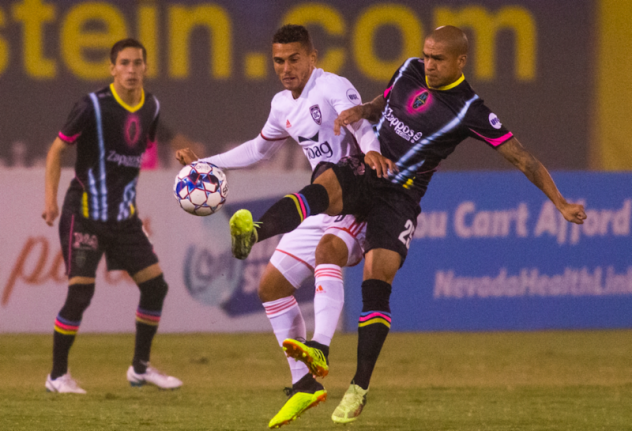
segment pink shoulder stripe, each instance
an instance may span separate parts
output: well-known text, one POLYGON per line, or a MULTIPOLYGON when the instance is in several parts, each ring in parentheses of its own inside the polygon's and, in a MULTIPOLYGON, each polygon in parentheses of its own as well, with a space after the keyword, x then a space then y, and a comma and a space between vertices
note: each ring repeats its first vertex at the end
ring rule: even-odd
POLYGON ((392 91, 392 86, 388 88, 384 91, 383 95, 385 99, 389 96, 387 95, 390 94, 391 89, 392 91))
POLYGON ((66 142, 70 144, 74 143, 76 140, 81 134, 81 132, 76 134, 72 136, 68 136, 64 134, 60 131, 58 134, 59 138, 66 142))
POLYGON ((513 137, 513 136, 512 132, 508 132, 508 133, 498 138, 489 138, 484 136, 470 128, 470 132, 471 131, 477 135, 485 141, 494 147, 497 147, 509 140, 509 139, 513 137))

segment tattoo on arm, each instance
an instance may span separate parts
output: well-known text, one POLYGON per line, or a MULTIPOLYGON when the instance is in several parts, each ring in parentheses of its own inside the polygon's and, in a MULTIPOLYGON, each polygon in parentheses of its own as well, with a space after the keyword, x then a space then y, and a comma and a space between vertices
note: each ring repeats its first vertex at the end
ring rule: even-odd
POLYGON ((498 150, 507 160, 523 172, 527 178, 550 198, 556 205, 562 198, 549 173, 539 160, 529 152, 525 150, 516 138, 512 138, 507 142, 499 147, 498 150))

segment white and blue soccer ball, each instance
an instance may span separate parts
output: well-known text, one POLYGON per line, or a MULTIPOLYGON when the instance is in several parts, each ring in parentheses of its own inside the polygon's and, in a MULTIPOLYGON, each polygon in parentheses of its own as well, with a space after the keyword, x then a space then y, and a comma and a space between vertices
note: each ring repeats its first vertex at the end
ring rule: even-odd
POLYGON ((182 168, 175 178, 174 189, 175 198, 177 199, 182 209, 191 214, 199 216, 207 216, 220 210, 225 203, 228 192, 228 185, 225 174, 221 169, 214 165, 203 161, 197 161, 182 168))

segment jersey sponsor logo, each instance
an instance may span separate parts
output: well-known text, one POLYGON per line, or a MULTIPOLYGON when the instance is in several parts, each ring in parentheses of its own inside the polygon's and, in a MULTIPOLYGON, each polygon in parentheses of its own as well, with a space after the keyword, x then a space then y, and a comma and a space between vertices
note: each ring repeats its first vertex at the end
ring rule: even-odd
POLYGON ((323 157, 329 158, 333 156, 333 150, 328 142, 323 142, 325 143, 320 143, 313 146, 306 146, 302 148, 309 160, 320 158, 325 158, 323 157))
POLYGON ((96 235, 86 234, 79 232, 73 232, 73 243, 72 245, 73 249, 84 249, 97 250, 98 246, 98 239, 96 235))
POLYGON ((496 129, 500 129, 502 125, 502 124, 496 115, 497 114, 491 113, 489 115, 489 121, 492 127, 496 129))
POLYGON ((311 141, 318 142, 319 132, 317 132, 313 137, 309 138, 307 138, 300 136, 298 138, 299 143, 301 143, 305 141, 311 141))
POLYGON ((314 105, 309 108, 311 116, 316 123, 316 124, 321 125, 322 123, 322 114, 320 109, 318 105, 314 105))
POLYGON ((359 95, 355 89, 351 88, 347 90, 346 95, 349 101, 354 104, 358 105, 361 101, 361 100, 359 95))
POLYGON ((136 168, 140 168, 141 164, 141 156, 132 156, 119 154, 111 149, 107 157, 107 161, 116 163, 120 166, 123 166, 136 168))
POLYGON ((384 113, 384 119, 388 122, 395 132, 398 135, 407 141, 415 143, 423 136, 422 132, 417 132, 411 128, 402 121, 395 116, 392 109, 388 106, 387 106, 384 113))
POLYGON ((292 126, 288 118, 286 121, 286 128, 291 128, 292 126))

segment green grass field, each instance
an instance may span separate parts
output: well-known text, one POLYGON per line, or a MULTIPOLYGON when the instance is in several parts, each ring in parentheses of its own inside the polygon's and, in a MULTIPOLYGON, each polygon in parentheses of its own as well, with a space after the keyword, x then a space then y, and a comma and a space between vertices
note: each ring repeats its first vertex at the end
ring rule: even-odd
MULTIPOLYGON (((337 335, 332 345, 330 375, 323 381, 329 393, 328 401, 283 429, 294 430, 594 430, 632 430, 632 331, 614 331, 511 333, 392 333, 386 343, 375 372, 366 408, 358 421, 345 427, 332 424, 330 415, 344 393, 355 369, 356 335, 337 335)), ((272 334, 219 335, 215 334, 157 335, 152 358, 155 366, 182 379, 185 385, 178 391, 160 391, 152 387, 130 388, 124 376, 131 359, 133 336, 80 334, 71 353, 71 371, 89 395, 57 395, 44 392, 44 380, 50 369, 52 335, 0 335, 0 430, 263 430, 286 399, 281 389, 289 384, 289 374, 282 354, 272 334)))

